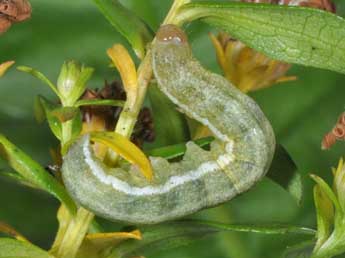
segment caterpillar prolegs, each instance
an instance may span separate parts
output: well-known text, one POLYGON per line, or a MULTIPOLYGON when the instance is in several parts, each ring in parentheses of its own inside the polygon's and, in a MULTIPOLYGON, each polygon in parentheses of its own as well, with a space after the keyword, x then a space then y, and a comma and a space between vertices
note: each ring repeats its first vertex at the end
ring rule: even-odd
POLYGON ((275 145, 275 137, 270 124, 257 104, 249 97, 239 91, 224 78, 203 68, 193 56, 185 34, 181 29, 173 25, 167 25, 160 28, 152 48, 152 65, 160 90, 170 98, 185 114, 207 126, 213 133, 216 139, 211 145, 210 151, 203 150, 192 142, 187 143, 187 150, 182 161, 171 163, 160 157, 150 157, 154 173, 154 180, 150 183, 138 172, 136 166, 126 165, 116 168, 108 168, 94 156, 87 135, 72 146, 65 157, 62 170, 64 183, 74 200, 101 217, 136 224, 150 224, 175 219, 224 202, 247 190, 266 174, 273 157, 275 145))

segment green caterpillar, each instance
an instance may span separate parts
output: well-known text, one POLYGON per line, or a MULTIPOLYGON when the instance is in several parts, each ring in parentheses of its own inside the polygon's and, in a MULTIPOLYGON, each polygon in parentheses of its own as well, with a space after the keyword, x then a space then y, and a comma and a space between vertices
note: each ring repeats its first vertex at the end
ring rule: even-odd
POLYGON ((136 224, 150 224, 179 218, 205 208, 220 204, 247 190, 266 174, 273 157, 275 145, 275 137, 270 124, 256 103, 250 98, 238 90, 223 77, 205 70, 193 56, 185 34, 181 29, 173 25, 167 25, 160 28, 152 48, 152 65, 160 90, 187 115, 208 127, 217 139, 211 145, 211 151, 203 150, 192 142, 187 143, 187 150, 182 161, 173 163, 158 157, 150 157, 154 173, 154 180, 150 183, 141 175, 135 166, 127 164, 117 168, 109 168, 94 156, 89 141, 89 137, 85 136, 71 147, 64 159, 62 170, 64 182, 69 192, 76 202, 100 216, 115 221, 120 221, 136 224))

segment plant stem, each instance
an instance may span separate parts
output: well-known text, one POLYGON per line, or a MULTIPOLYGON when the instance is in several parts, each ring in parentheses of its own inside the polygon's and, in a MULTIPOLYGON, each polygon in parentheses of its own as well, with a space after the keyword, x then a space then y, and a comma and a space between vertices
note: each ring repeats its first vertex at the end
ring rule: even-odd
POLYGON ((190 2, 192 1, 190 0, 175 0, 172 6, 163 23, 163 25, 166 24, 176 24, 175 18, 178 10, 181 6, 190 2))
MULTIPOLYGON (((151 63, 151 54, 149 50, 138 69, 138 94, 135 103, 131 105, 126 102, 119 118, 115 131, 128 138, 130 138, 146 95, 147 89, 153 75, 151 63)), ((82 208, 79 208, 76 216, 70 221, 68 226, 65 225, 63 237, 59 236, 61 239, 61 244, 55 243, 53 246, 57 248, 57 252, 53 251, 57 258, 74 258, 78 251, 93 218, 94 214, 82 208)), ((178 8, 184 4, 190 2, 190 0, 175 0, 163 24, 169 24, 174 23, 174 18, 176 15, 178 8)), ((63 136, 62 143, 67 143, 71 136, 71 125, 66 124, 66 128, 63 129, 63 136)), ((116 164, 118 157, 116 154, 112 154, 107 157, 106 162, 112 164, 116 164)))
MULTIPOLYGON (((115 132, 120 134, 128 138, 130 138, 137 120, 137 118, 143 104, 146 94, 148 86, 152 77, 151 54, 149 50, 146 54, 138 70, 138 93, 135 104, 132 104, 127 101, 126 102, 118 120, 115 130, 115 132)), ((179 8, 186 3, 190 2, 190 0, 175 0, 172 6, 163 23, 163 24, 175 24, 174 19, 179 8)), ((119 157, 115 152, 108 151, 104 161, 107 165, 111 166, 115 166, 119 157)), ((155 39, 151 42, 154 43, 155 39)))
POLYGON ((70 140, 72 136, 72 129, 73 121, 69 120, 71 121, 69 121, 62 123, 62 133, 61 142, 61 146, 64 146, 69 140, 70 142, 70 140))
POLYGON ((72 219, 67 228, 64 236, 59 247, 54 255, 58 258, 74 258, 76 255, 80 247, 91 222, 94 217, 94 214, 90 212, 83 208, 79 208, 76 216, 72 219))

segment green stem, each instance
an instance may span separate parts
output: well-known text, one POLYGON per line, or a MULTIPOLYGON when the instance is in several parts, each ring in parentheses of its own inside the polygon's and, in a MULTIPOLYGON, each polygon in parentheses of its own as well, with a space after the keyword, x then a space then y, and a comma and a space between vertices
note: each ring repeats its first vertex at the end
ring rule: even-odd
MULTIPOLYGON (((136 101, 133 105, 128 102, 125 103, 123 110, 121 113, 115 129, 115 132, 120 134, 128 138, 130 138, 137 120, 137 118, 142 106, 146 95, 147 89, 152 77, 151 55, 150 51, 148 51, 140 66, 138 70, 138 93, 136 101)), ((175 0, 170 10, 163 23, 163 24, 175 24, 174 19, 176 15, 179 8, 186 3, 190 2, 190 0, 175 0)), ((104 160, 105 163, 110 166, 115 166, 119 157, 115 152, 109 150, 104 160)))
MULTIPOLYGON (((126 102, 116 127, 115 132, 119 133, 125 137, 130 138, 146 95, 147 89, 152 77, 151 55, 150 51, 148 51, 138 70, 138 95, 135 103, 131 105, 126 102)), ((74 258, 77 253, 94 216, 92 213, 82 208, 79 208, 76 217, 71 220, 61 240, 61 244, 56 246, 57 250, 54 255, 58 258, 74 258)), ((163 24, 175 23, 174 21, 178 8, 184 4, 191 2, 188 0, 175 0, 163 24)), ((62 144, 68 142, 71 136, 71 125, 66 123, 63 127, 63 135, 62 144)), ((108 152, 105 162, 112 165, 116 164, 118 157, 115 153, 108 152)))
POLYGON ((73 121, 69 120, 71 121, 69 121, 62 123, 62 130, 61 145, 62 147, 71 139, 72 135, 72 131, 73 121))
POLYGON ((79 208, 76 216, 72 219, 67 228, 64 236, 55 254, 56 258, 74 258, 76 255, 81 245, 88 230, 89 226, 91 222, 94 217, 94 214, 90 212, 83 208, 79 208))
MULTIPOLYGON (((74 258, 78 251, 86 234, 90 224, 94 216, 94 214, 81 207, 78 210, 76 215, 72 216, 66 209, 62 204, 58 212, 59 228, 57 233, 52 247, 50 251, 55 257, 60 258, 74 258)), ((62 147, 71 140, 72 136, 73 121, 68 121, 62 124, 62 128, 61 147, 62 147)), ((66 106, 64 102, 62 106, 66 106)))

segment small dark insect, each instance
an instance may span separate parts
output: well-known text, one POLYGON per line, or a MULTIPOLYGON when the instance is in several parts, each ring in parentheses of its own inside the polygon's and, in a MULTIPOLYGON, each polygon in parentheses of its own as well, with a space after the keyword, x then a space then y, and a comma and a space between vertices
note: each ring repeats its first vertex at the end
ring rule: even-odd
POLYGON ((0 34, 8 30, 13 23, 20 22, 25 20, 31 17, 31 6, 28 0, 0 0, 0 34))

